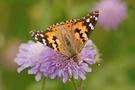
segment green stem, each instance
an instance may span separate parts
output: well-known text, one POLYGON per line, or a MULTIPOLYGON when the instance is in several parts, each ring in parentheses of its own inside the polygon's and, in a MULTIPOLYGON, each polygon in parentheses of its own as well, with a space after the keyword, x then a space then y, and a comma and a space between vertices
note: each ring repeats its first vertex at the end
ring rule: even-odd
POLYGON ((76 84, 74 80, 74 78, 71 78, 73 85, 75 89, 76 90, 78 90, 76 84))
POLYGON ((43 81, 41 90, 45 90, 45 87, 46 77, 43 77, 43 81))
POLYGON ((79 89, 80 90, 82 90, 83 82, 83 81, 80 77, 79 89))

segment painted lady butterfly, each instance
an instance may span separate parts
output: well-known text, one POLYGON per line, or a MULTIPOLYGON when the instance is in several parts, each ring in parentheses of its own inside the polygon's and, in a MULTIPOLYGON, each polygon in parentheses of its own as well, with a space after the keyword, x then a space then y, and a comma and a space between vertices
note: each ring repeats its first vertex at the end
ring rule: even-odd
POLYGON ((78 56, 78 54, 82 49, 84 47, 85 43, 88 39, 94 29, 96 23, 98 19, 99 13, 99 12, 100 11, 96 10, 89 13, 89 14, 81 19, 73 19, 68 21, 60 22, 62 23, 57 23, 53 25, 48 28, 46 29, 48 30, 40 31, 30 31, 30 35, 36 39, 36 40, 53 49, 60 52, 61 53, 69 57, 69 58, 73 58, 74 61, 77 61, 78 59, 77 54, 78 56))

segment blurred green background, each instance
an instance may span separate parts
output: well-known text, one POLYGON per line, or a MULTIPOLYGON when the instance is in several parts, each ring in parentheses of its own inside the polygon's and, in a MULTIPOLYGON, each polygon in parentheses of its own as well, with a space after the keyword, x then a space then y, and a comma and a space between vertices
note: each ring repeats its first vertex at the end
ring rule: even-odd
MULTIPOLYGON (((97 0, 84 0, 86 1, 78 0, 0 0, 0 90, 41 90, 42 81, 36 82, 34 78, 35 75, 27 75, 27 69, 23 71, 19 74, 17 72, 17 64, 13 61, 18 51, 18 48, 20 44, 34 39, 30 37, 29 32, 31 30, 45 30, 49 26, 55 23, 74 18, 81 18, 89 12, 92 8, 94 4, 97 0)), ((91 38, 98 48, 101 54, 102 62, 100 66, 94 65, 91 66, 93 70, 92 73, 87 73, 87 77, 83 84, 84 90, 135 90, 135 0, 122 0, 128 5, 127 12, 127 17, 119 26, 116 30, 105 31, 103 27, 97 25, 94 32, 92 33, 91 38)), ((46 90, 74 90, 73 84, 69 81, 64 85, 60 80, 56 79, 52 80, 47 78, 46 86, 46 90)))

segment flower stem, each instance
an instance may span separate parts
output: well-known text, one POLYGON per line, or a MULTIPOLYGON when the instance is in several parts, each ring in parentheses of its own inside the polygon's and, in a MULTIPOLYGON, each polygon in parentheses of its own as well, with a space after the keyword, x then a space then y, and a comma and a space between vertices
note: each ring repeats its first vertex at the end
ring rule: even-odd
POLYGON ((43 81, 41 90, 45 90, 45 87, 46 77, 43 77, 43 81))
POLYGON ((82 90, 83 82, 83 81, 80 77, 79 89, 80 90, 82 90))
POLYGON ((75 82, 73 76, 71 79, 74 87, 76 89, 74 90, 78 90, 75 82))

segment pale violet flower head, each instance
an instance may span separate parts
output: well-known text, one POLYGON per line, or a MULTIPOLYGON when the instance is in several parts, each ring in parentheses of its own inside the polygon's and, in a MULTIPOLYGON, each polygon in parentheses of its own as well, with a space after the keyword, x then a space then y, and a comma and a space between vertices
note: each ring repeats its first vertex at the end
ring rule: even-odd
POLYGON ((99 10, 99 14, 100 12, 99 17, 98 24, 102 26, 107 30, 111 28, 116 29, 123 19, 125 19, 127 15, 126 11, 127 7, 126 3, 124 3, 119 0, 101 0, 95 4, 94 9, 95 9, 99 10))
POLYGON ((88 40, 85 45, 83 49, 81 51, 78 56, 79 58, 78 62, 75 62, 73 59, 66 56, 44 45, 39 42, 28 41, 28 43, 21 44, 19 48, 19 54, 18 52, 16 59, 15 57, 15 61, 20 67, 18 68, 18 72, 20 72, 26 68, 30 67, 29 71, 28 69, 28 74, 36 74, 36 78, 35 76, 36 81, 39 81, 41 78, 41 76, 49 77, 52 79, 57 77, 58 78, 64 82, 64 83, 69 79, 73 77, 73 78, 78 79, 78 77, 82 78, 83 80, 86 78, 85 74, 87 73, 85 72, 90 72, 93 70, 88 66, 91 64, 97 63, 96 62, 95 58, 98 53, 97 54, 97 49, 95 49, 93 44, 91 40, 88 40))

